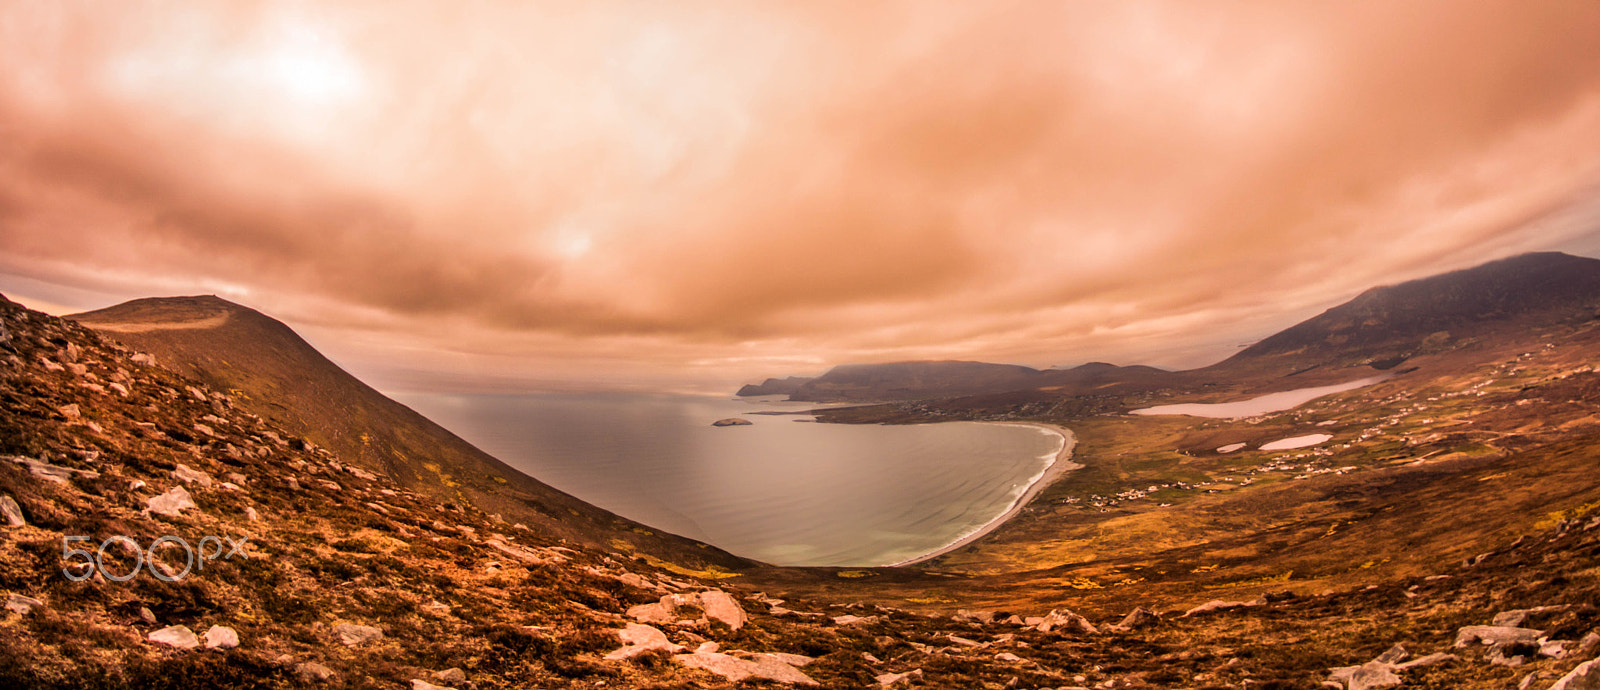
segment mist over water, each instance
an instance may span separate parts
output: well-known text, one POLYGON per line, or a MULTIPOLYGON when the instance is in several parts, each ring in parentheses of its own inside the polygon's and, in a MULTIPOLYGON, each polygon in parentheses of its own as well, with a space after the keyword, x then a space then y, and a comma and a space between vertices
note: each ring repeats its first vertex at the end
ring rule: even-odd
POLYGON ((392 396, 519 470, 589 502, 645 524, 712 544, 736 554, 781 565, 880 565, 899 562, 939 548, 999 516, 1047 464, 1060 444, 1059 436, 1033 428, 964 422, 901 426, 846 425, 797 422, 794 416, 753 415, 753 411, 783 409, 784 405, 692 396, 603 393, 520 395, 398 395, 392 396), (735 415, 753 421, 752 426, 711 427, 713 421, 735 415))

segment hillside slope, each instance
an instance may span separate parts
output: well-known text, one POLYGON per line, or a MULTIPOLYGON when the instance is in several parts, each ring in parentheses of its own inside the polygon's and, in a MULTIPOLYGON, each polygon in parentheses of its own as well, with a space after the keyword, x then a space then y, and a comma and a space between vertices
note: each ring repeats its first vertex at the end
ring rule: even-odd
POLYGON ((544 529, 562 538, 604 546, 617 542, 667 560, 728 568, 745 566, 746 562, 709 546, 652 530, 581 501, 507 466, 407 407, 388 398, 335 365, 284 324, 251 309, 211 296, 142 299, 68 317, 130 346, 155 355, 157 362, 228 393, 239 406, 334 452, 341 460, 389 476, 408 489, 469 505, 544 529))

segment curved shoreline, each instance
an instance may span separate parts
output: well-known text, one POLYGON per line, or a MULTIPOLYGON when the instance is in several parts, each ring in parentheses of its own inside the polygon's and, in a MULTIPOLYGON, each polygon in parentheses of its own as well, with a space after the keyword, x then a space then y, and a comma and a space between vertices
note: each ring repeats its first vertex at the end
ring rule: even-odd
POLYGON ((1080 468, 1084 466, 1070 461, 1077 441, 1075 434, 1067 428, 1049 424, 1032 422, 983 422, 985 423, 1038 428, 1059 435, 1062 440, 1062 446, 1051 461, 1034 480, 1012 503, 1003 513, 976 529, 935 550, 916 557, 881 567, 903 567, 925 562, 963 547, 987 535, 1015 516, 1042 491, 1068 471, 1080 468))

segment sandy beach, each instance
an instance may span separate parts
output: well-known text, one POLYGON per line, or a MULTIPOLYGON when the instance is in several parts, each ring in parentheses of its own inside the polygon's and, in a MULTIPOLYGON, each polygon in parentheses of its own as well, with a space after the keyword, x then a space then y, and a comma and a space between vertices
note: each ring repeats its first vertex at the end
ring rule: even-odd
POLYGON ((889 568, 913 565, 927 561, 965 546, 985 536, 1016 515, 1036 496, 1066 472, 1084 466, 1070 461, 1076 442, 1076 436, 1068 429, 1050 424, 1027 422, 989 422, 996 424, 1041 428, 1062 437, 1062 445, 1050 463, 1012 503, 1006 511, 982 526, 935 550, 914 558, 892 564, 889 568))

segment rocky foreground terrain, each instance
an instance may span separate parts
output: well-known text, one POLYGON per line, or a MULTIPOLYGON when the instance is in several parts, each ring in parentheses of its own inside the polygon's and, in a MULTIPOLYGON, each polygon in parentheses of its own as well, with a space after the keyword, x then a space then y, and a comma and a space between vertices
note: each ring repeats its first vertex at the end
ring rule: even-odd
MULTIPOLYGON (((221 391, 80 325, 0 301, 0 667, 2 687, 702 688, 779 686, 993 688, 1600 688, 1600 500, 1593 500, 1592 374, 1524 373, 1543 395, 1492 389, 1494 422, 1520 431, 1487 451, 1428 455, 1455 458, 1435 475, 1417 474, 1410 453, 1479 440, 1430 438, 1438 411, 1407 410, 1385 434, 1431 441, 1372 445, 1368 473, 1315 475, 1251 456, 1260 481, 1238 495, 1113 492, 1151 471, 1084 418, 1028 413, 1027 399, 906 406, 857 414, 1076 419, 1091 466, 991 544, 926 569, 722 568, 645 551, 618 537, 599 544, 395 480, 249 410, 242 391, 221 391), (1187 511, 1163 520, 1237 526, 1242 513, 1268 510, 1273 486, 1323 494, 1292 494, 1309 505, 1370 513, 1331 521, 1326 513, 1264 526, 1241 526, 1234 539, 1162 536, 1142 546, 1162 554, 1132 561, 1133 547, 1081 540, 1099 553, 1091 562, 1016 572, 1029 546, 1073 523, 1110 534, 1172 504, 1187 511), (1543 468, 1568 490, 1522 495, 1512 488, 1543 468), (1421 487, 1438 487, 1442 517, 1415 510, 1421 487), (1085 502, 1056 502, 1075 496, 1103 501, 1089 513, 1123 522, 1073 521, 1085 502), (1283 538, 1310 525, 1324 538, 1283 538), (1521 503, 1496 513, 1497 499, 1514 494, 1521 503), (985 573, 984 557, 1012 564, 985 573), (1284 573, 1287 557, 1311 562, 1284 573), (1407 528, 1429 537, 1408 542, 1407 528)), ((1251 428, 1264 439, 1322 422, 1290 417, 1229 424, 1163 424, 1193 473, 1236 471, 1234 457, 1199 451, 1251 428)), ((1352 404, 1332 429, 1366 428, 1397 409, 1352 404)), ((1568 372, 1587 350, 1576 346, 1546 368, 1568 372)), ((1513 377, 1516 364, 1472 375, 1513 377)))

